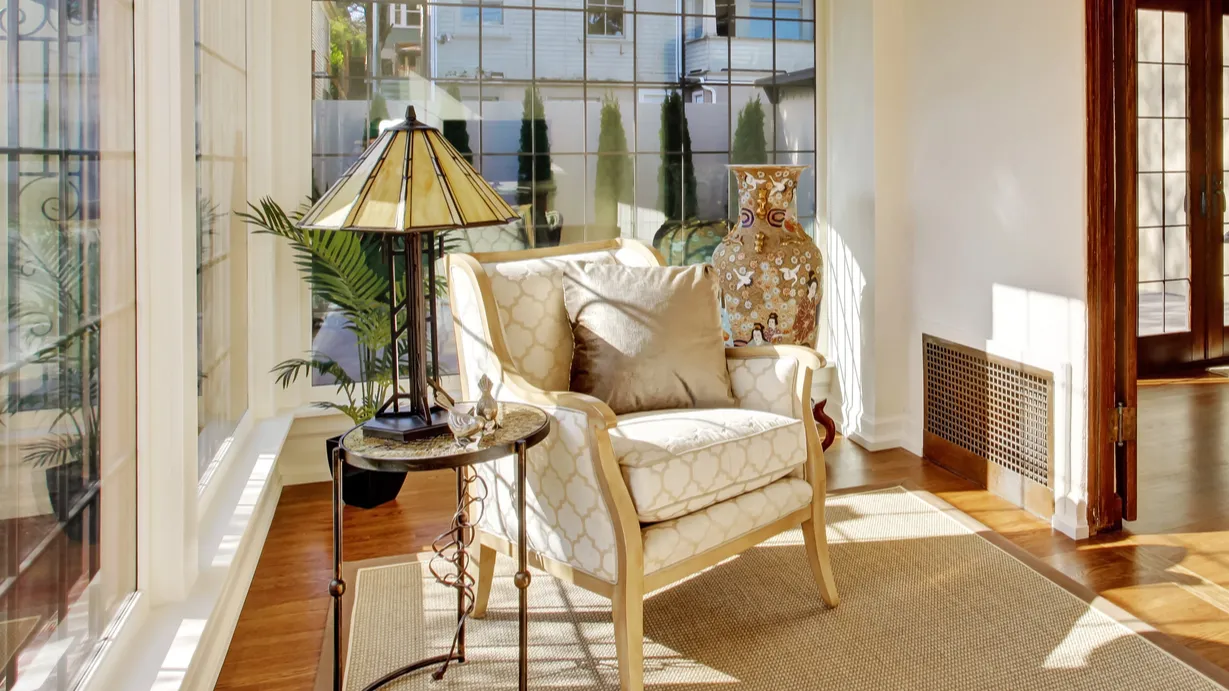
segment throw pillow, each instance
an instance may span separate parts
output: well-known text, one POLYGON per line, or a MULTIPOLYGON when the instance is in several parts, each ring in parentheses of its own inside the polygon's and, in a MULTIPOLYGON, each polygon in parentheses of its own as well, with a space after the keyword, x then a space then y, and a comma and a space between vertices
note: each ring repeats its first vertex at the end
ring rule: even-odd
POLYGON ((684 267, 636 267, 613 264, 571 263, 563 274, 564 305, 573 330, 574 346, 571 370, 571 390, 595 396, 609 405, 616 414, 665 409, 735 407, 726 361, 718 305, 719 288, 714 269, 709 264, 684 267))

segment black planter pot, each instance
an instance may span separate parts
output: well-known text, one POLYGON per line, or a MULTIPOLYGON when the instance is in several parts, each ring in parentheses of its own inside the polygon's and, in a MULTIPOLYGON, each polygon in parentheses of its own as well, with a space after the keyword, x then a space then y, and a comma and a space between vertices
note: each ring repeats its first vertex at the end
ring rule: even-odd
POLYGON ((76 462, 45 468, 45 482, 53 512, 68 538, 75 543, 81 542, 83 531, 83 522, 90 516, 90 544, 97 544, 98 520, 96 513, 97 503, 85 508, 73 518, 69 516, 73 503, 82 497, 85 486, 81 462, 76 462))
MULTIPOLYGON (((343 500, 346 505, 366 509, 370 509, 395 499, 403 486, 406 477, 406 473, 377 472, 354 468, 348 465, 343 465, 344 472, 342 490, 343 500)), ((332 477, 333 465, 332 460, 334 451, 339 447, 341 435, 326 440, 326 462, 332 477)))

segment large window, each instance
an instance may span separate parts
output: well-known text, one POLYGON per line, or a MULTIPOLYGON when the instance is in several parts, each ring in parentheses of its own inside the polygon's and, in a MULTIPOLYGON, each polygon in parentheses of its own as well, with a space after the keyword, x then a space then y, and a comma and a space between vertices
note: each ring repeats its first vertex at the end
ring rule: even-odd
POLYGON ((10 0, 0 8, 0 73, 4 78, 0 211, 7 220, 7 242, 0 244, 3 336, 0 340, 0 465, 0 687, 7 689, 70 689, 126 595, 135 589, 136 360, 134 180, 133 3, 119 0, 42 1, 10 0))
POLYGON ((229 442, 247 406, 247 241, 249 229, 234 212, 247 209, 246 47, 246 4, 229 0, 196 0, 196 117, 198 356, 198 470, 202 473, 230 447, 229 442))
MULTIPOLYGON (((766 20, 752 13, 753 7, 774 3, 641 0, 503 0, 499 2, 420 4, 425 27, 419 39, 387 23, 386 3, 315 1, 313 19, 317 44, 329 44, 330 62, 314 74, 313 180, 321 193, 351 164, 383 122, 398 118, 408 104, 445 134, 523 216, 516 224, 449 237, 449 247, 470 251, 510 250, 624 236, 662 245, 698 226, 719 227, 731 217, 728 163, 815 163, 814 2, 781 0, 766 20), (413 72, 403 73, 401 55, 416 55, 413 72), (752 38, 753 26, 767 26, 767 37, 752 38)), ((313 323, 313 348, 357 374, 354 342, 339 311, 317 299, 313 323)), ((798 211, 808 231, 814 226, 814 171, 804 178, 798 211)), ((452 331, 445 320, 439 332, 446 354, 452 331)), ((455 372, 455 357, 444 356, 442 370, 455 372)), ((708 260, 701 251, 688 253, 687 261, 708 260)))

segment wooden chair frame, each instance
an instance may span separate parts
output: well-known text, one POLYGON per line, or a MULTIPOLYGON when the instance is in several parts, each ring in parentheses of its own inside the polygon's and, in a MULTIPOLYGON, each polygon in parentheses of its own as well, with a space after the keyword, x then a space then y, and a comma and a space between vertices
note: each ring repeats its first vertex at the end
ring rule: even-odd
MULTIPOLYGON (((627 691, 643 690, 643 600, 648 593, 689 577, 785 531, 801 527, 810 566, 824 603, 833 608, 840 602, 831 569, 826 539, 824 510, 826 475, 821 438, 811 410, 810 396, 813 373, 824 365, 822 357, 810 348, 795 346, 763 346, 726 349, 727 359, 788 358, 798 361, 793 407, 805 428, 807 455, 804 475, 812 490, 811 504, 738 538, 645 576, 642 533, 635 506, 610 443, 609 431, 618 425, 618 418, 606 404, 590 396, 574 392, 541 390, 527 382, 518 372, 507 348, 495 298, 483 264, 560 256, 607 250, 631 250, 644 253, 653 265, 665 263, 657 250, 635 241, 617 239, 540 249, 468 255, 448 255, 446 273, 451 278, 453 270, 462 270, 480 291, 484 335, 504 370, 504 389, 525 402, 584 411, 587 416, 590 436, 598 449, 596 473, 605 505, 613 519, 617 548, 617 580, 614 584, 531 550, 529 563, 555 577, 612 600, 621 689, 627 691)), ((506 538, 479 530, 480 549, 477 600, 474 617, 485 615, 497 553, 515 557, 515 545, 506 538)), ((469 398, 466 357, 457 338, 464 397, 469 398)))

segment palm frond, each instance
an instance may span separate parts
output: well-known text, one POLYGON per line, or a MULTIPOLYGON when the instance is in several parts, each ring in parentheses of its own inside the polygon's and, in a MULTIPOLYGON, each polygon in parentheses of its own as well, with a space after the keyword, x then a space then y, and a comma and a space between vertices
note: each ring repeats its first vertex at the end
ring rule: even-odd
POLYGON ((387 309, 382 306, 387 290, 387 278, 376 272, 369 263, 370 241, 360 234, 348 232, 300 229, 272 198, 259 199, 259 205, 249 204, 250 212, 238 212, 238 216, 253 227, 257 233, 277 235, 289 242, 295 255, 295 261, 305 279, 317 294, 340 309, 360 336, 374 335, 383 326, 387 332, 387 309))
POLYGON ((38 440, 27 445, 24 461, 37 468, 54 467, 81 460, 83 449, 82 436, 78 434, 65 433, 38 440))
POLYGON ((292 358, 277 364, 272 371, 276 376, 277 383, 284 388, 289 386, 301 376, 308 373, 314 372, 324 375, 332 376, 340 386, 352 386, 356 383, 340 364, 330 358, 313 352, 308 358, 292 358))

